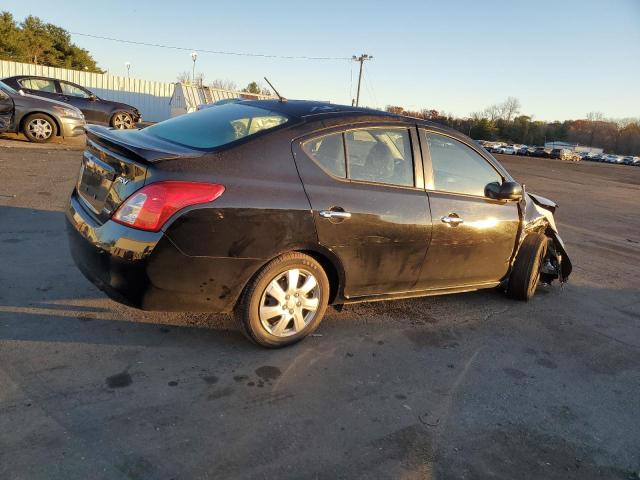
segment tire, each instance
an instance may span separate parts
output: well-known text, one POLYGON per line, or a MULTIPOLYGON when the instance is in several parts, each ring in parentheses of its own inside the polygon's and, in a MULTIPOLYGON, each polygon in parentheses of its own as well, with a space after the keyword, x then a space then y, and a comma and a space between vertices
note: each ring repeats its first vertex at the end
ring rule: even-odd
POLYGON ((519 300, 526 301, 531 299, 535 293, 540 275, 540 269, 542 262, 546 255, 547 251, 548 239, 544 234, 536 233, 530 233, 523 241, 516 258, 508 283, 506 292, 508 297, 519 300))
POLYGON ((30 142, 39 143, 46 143, 52 140, 58 133, 57 125, 51 117, 45 114, 37 113, 26 117, 23 123, 22 132, 30 142))
POLYGON ((276 258, 263 267, 244 289, 235 310, 235 315, 245 336, 259 345, 269 348, 278 348, 296 343, 314 331, 320 323, 326 311, 330 291, 327 275, 319 263, 309 256, 298 252, 291 252, 276 258), (290 279, 295 281, 295 275, 291 271, 298 271, 296 287, 289 286, 290 279), (304 308, 304 303, 310 307, 315 306, 315 310, 304 308))
POLYGON ((111 127, 118 129, 130 129, 135 128, 135 124, 132 117, 129 113, 122 111, 118 111, 113 114, 111 118, 110 123, 111 127))

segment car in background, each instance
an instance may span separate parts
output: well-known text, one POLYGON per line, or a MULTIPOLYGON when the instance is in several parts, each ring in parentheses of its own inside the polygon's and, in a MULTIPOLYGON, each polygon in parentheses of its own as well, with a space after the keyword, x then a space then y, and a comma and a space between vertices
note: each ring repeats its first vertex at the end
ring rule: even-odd
MULTIPOLYGON (((518 146, 517 147, 516 154, 519 155, 526 156, 529 148, 527 145, 520 145, 518 146)), ((516 147, 515 144, 514 147, 516 147)))
POLYGON ((55 136, 68 137, 73 137, 84 133, 85 122, 82 112, 73 106, 60 102, 30 95, 18 91, 0 81, 0 132, 13 133, 23 133, 29 141, 39 143, 50 142, 55 136))
POLYGON ((626 165, 640 165, 640 157, 636 156, 626 156, 625 158, 624 156, 623 163, 626 165))
POLYGON ((623 157, 618 155, 612 154, 606 154, 608 155, 604 155, 603 160, 604 162, 609 163, 618 164, 622 164, 623 162, 623 157))
POLYGON ((550 155, 552 150, 551 148, 543 147, 539 146, 541 147, 536 147, 532 155, 532 156, 537 157, 550 158, 550 155))
POLYGON ((567 149, 564 153, 560 158, 562 160, 566 160, 576 162, 578 162, 582 160, 582 158, 579 153, 572 150, 567 149))
POLYGON ((89 90, 77 84, 62 80, 47 77, 31 76, 16 76, 3 79, 2 81, 17 91, 21 90, 26 93, 69 104, 81 110, 87 122, 93 124, 106 125, 119 129, 127 129, 136 128, 136 124, 141 121, 141 114, 135 107, 122 103, 102 99, 89 90))
POLYGON ((496 153, 504 154, 509 155, 513 155, 517 154, 517 150, 514 146, 510 145, 506 145, 496 149, 496 153))
POLYGON ((375 110, 310 101, 255 100, 231 103, 172 118, 141 130, 120 131, 98 126, 87 126, 87 145, 66 213, 67 234, 73 259, 85 276, 115 300, 146 310, 233 312, 244 334, 259 345, 273 348, 295 343, 316 330, 329 305, 442 294, 500 287, 513 299, 530 300, 540 282, 565 281, 573 269, 553 219, 557 204, 525 190, 496 159, 459 132, 434 123, 375 110))

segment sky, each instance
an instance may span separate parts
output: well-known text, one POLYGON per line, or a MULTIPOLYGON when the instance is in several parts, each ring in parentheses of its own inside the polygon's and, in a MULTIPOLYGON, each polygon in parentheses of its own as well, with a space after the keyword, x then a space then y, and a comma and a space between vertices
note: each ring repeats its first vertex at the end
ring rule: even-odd
POLYGON ((118 75, 126 75, 125 62, 131 63, 131 77, 173 82, 179 73, 192 70, 191 50, 199 51, 195 71, 204 73, 206 81, 228 78, 241 87, 267 76, 284 97, 322 100, 349 104, 355 95, 359 65, 350 56, 366 53, 375 57, 366 63, 360 104, 373 107, 399 105, 409 109, 431 108, 463 117, 513 95, 522 103, 521 113, 543 121, 583 118, 591 111, 601 112, 608 118, 640 117, 640 0, 557 0, 515 1, 511 0, 385 1, 296 1, 250 2, 114 0, 103 2, 2 0, 0 10, 9 11, 20 21, 30 13, 73 32, 184 47, 187 51, 129 45, 72 34, 74 43, 89 50, 101 68, 118 75), (339 57, 335 60, 297 60, 211 54, 201 50, 243 52, 287 56, 339 57))

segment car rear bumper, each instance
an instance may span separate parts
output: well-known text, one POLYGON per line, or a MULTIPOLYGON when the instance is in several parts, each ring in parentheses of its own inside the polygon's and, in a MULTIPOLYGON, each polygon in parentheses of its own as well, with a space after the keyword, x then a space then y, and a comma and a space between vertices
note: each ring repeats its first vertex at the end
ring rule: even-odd
POLYGON ((233 258, 194 257, 183 254, 163 232, 147 232, 130 228, 110 220, 102 224, 97 223, 82 205, 74 190, 66 214, 67 236, 72 257, 77 266, 87 279, 116 301, 142 310, 227 312, 231 311, 246 282, 261 265, 259 261, 233 258))
POLYGON ((83 119, 67 118, 63 118, 60 120, 61 130, 61 136, 66 137, 71 137, 78 136, 84 134, 84 128, 86 123, 83 119))

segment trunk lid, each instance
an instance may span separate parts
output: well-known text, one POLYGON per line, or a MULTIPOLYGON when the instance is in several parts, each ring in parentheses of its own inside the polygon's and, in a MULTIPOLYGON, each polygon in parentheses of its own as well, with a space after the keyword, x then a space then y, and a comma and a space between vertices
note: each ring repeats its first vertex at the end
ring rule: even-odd
POLYGON ((113 130, 99 126, 87 126, 87 147, 83 154, 82 162, 76 188, 79 198, 86 208, 99 223, 105 223, 123 202, 132 194, 144 186, 149 169, 153 163, 180 158, 198 156, 203 154, 156 138, 141 131, 133 130, 129 131, 113 130))

